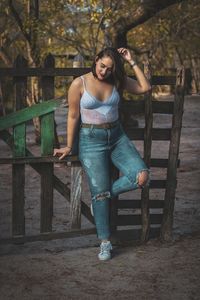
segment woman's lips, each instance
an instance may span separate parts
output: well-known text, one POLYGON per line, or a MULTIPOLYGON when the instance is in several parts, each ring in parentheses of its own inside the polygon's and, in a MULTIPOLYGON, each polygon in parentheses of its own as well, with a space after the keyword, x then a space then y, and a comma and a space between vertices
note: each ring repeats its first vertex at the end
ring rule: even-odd
POLYGON ((102 78, 105 78, 105 75, 100 74, 98 75, 102 78))

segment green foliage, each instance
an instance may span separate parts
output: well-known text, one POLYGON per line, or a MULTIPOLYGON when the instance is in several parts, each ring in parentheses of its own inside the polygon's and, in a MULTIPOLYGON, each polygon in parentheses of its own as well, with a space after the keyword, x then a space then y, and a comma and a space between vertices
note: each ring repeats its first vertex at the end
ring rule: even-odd
MULTIPOLYGON (((30 60, 32 59, 37 64, 41 62, 46 54, 50 52, 57 56, 66 54, 66 59, 57 63, 57 65, 62 67, 71 66, 67 60, 67 56, 71 53, 75 54, 78 52, 93 58, 96 52, 103 47, 109 40, 112 41, 114 35, 118 29, 116 25, 119 20, 123 20, 132 16, 133 21, 138 10, 138 7, 144 2, 137 0, 125 0, 121 1, 117 0, 110 1, 90 0, 71 0, 67 1, 63 0, 56 1, 50 0, 39 1, 39 18, 34 13, 34 9, 31 14, 28 6, 33 0, 23 0, 11 1, 22 24, 22 29, 7 2, 7 0, 1 0, 0 7, 1 14, 0 23, 1 45, 10 61, 13 61, 17 54, 22 54, 30 60), (30 39, 27 43, 27 35, 30 39)), ((199 15, 200 3, 196 0, 187 0, 178 5, 174 5, 156 15, 143 24, 129 30, 128 35, 128 44, 138 56, 138 60, 141 62, 148 57, 150 57, 155 72, 163 71, 163 67, 174 66, 179 61, 184 62, 194 56, 199 56, 198 51, 200 45, 199 38, 200 19, 199 15)), ((0 65, 3 65, 2 60, 0 60, 0 65)))
MULTIPOLYGON (((200 19, 199 15, 200 5, 199 1, 188 1, 181 4, 172 6, 158 14, 153 18, 129 32, 128 39, 130 46, 135 49, 139 49, 141 52, 146 52, 149 56, 153 68, 154 74, 166 73, 168 67, 176 67, 181 64, 184 64, 187 68, 189 65, 189 61, 191 57, 199 57, 200 39, 199 29, 200 27, 200 19)), ((143 60, 145 55, 140 55, 143 60)))

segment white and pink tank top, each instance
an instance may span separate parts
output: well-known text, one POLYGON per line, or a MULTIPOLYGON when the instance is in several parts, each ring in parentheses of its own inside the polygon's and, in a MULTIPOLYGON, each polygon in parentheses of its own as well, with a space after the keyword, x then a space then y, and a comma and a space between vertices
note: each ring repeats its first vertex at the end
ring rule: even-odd
POLYGON ((88 92, 85 85, 84 77, 82 76, 81 75, 82 82, 83 80, 84 91, 80 101, 80 107, 81 119, 82 123, 93 124, 100 124, 113 122, 117 120, 118 120, 118 107, 120 99, 120 96, 115 86, 114 86, 111 94, 108 98, 103 101, 99 100, 88 92))

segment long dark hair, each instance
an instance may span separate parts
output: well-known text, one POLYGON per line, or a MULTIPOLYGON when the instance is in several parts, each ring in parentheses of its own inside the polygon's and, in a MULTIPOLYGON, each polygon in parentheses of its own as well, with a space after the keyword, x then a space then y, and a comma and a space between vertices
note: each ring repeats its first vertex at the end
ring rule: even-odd
POLYGON ((120 54, 117 50, 116 48, 109 47, 100 51, 96 56, 91 68, 91 70, 95 78, 96 77, 97 79, 96 70, 96 61, 104 57, 109 57, 112 59, 113 65, 113 69, 111 74, 107 79, 107 81, 114 85, 115 85, 118 90, 122 90, 124 86, 126 76, 124 68, 123 60, 120 54))

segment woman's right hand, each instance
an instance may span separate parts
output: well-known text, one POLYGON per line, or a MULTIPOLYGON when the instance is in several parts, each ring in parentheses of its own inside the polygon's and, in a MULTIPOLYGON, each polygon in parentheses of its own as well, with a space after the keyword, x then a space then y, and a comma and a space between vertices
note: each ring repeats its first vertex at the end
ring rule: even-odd
POLYGON ((53 157, 54 156, 58 156, 59 158, 59 160, 61 160, 68 155, 69 155, 72 149, 71 148, 67 146, 67 147, 62 148, 58 149, 54 149, 53 157))

